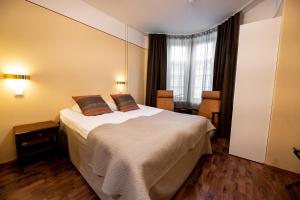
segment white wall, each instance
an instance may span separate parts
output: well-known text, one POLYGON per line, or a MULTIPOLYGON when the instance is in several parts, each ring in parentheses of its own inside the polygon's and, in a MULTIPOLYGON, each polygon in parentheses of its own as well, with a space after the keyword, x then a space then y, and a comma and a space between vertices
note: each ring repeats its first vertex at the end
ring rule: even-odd
MULTIPOLYGON (((126 24, 104 13, 81 0, 26 0, 36 4, 68 17, 78 21, 102 31, 117 37, 124 40, 128 39, 129 42, 136 45, 144 48, 148 48, 148 39, 147 34, 141 32, 131 27, 126 28, 127 24, 126 24), (126 34, 126 29, 129 31, 126 34)), ((280 10, 281 6, 283 0, 255 0, 242 11, 242 20, 241 24, 244 24, 262 20, 272 18, 276 16, 281 16, 280 10)))
POLYGON ((126 24, 106 14, 84 2, 80 0, 71 0, 73 1, 67 0, 26 0, 36 4, 63 15, 80 22, 102 31, 119 38, 125 40, 127 40, 131 43, 144 48, 147 48, 147 41, 145 41, 145 34, 136 30, 131 27, 126 28, 126 24))
POLYGON ((267 19, 273 18, 276 16, 281 16, 280 9, 282 5, 282 1, 284 0, 256 0, 248 6, 242 11, 242 20, 241 24, 245 24, 254 22, 267 19))
POLYGON ((279 40, 280 26, 280 18, 275 18, 248 24, 241 25, 240 30, 239 46, 237 62, 237 67, 235 89, 232 124, 229 153, 241 157, 263 163, 265 160, 271 111, 274 84, 279 40))

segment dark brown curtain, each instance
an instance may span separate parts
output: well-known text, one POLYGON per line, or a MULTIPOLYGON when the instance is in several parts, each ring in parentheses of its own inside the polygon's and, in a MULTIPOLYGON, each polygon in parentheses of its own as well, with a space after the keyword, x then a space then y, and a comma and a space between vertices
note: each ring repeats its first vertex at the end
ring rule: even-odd
POLYGON ((156 91, 159 90, 164 90, 166 89, 166 85, 167 57, 167 39, 166 35, 160 34, 150 34, 149 37, 148 60, 147 78, 146 93, 146 105, 155 107, 156 105, 156 91))
POLYGON ((238 46, 238 42, 240 21, 240 13, 237 13, 222 24, 218 26, 218 34, 216 46, 214 65, 213 90, 217 90, 221 91, 221 97, 222 101, 221 106, 221 114, 219 132, 220 135, 226 137, 230 137, 232 116, 234 90, 236 70, 236 66, 238 46))

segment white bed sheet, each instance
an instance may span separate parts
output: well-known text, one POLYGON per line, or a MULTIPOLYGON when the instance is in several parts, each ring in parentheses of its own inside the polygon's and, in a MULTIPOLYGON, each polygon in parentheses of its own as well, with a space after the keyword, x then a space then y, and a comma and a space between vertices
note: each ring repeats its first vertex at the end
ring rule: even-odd
POLYGON ((115 111, 112 113, 105 114, 96 116, 85 116, 82 114, 73 110, 74 109, 68 108, 64 109, 60 111, 60 119, 65 125, 79 133, 82 137, 86 139, 87 138, 90 131, 99 126, 106 124, 117 124, 122 123, 130 119, 136 118, 142 116, 151 116, 157 114, 163 110, 161 109, 155 108, 142 105, 139 104, 140 109, 126 112, 115 111))

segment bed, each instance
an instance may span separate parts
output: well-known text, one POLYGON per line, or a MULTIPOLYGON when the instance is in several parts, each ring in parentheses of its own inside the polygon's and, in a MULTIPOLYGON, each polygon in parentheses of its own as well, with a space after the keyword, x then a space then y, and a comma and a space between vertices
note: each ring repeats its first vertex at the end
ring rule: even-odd
POLYGON ((112 113, 96 116, 85 116, 73 109, 69 108, 61 110, 60 115, 61 129, 67 136, 70 160, 101 199, 122 199, 127 200, 138 199, 170 199, 185 181, 202 155, 211 153, 210 137, 214 130, 213 126, 206 118, 198 116, 182 114, 145 106, 139 105, 140 109, 126 112, 115 111, 112 113))

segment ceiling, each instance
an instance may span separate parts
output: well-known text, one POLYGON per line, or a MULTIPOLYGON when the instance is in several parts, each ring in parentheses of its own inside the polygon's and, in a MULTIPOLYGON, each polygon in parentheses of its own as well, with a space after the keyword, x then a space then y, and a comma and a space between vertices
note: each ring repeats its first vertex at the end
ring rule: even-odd
POLYGON ((158 33, 181 34, 186 34, 200 32, 208 29, 224 20, 243 7, 253 0, 82 0, 111 16, 135 28, 140 31, 148 33, 158 33))

